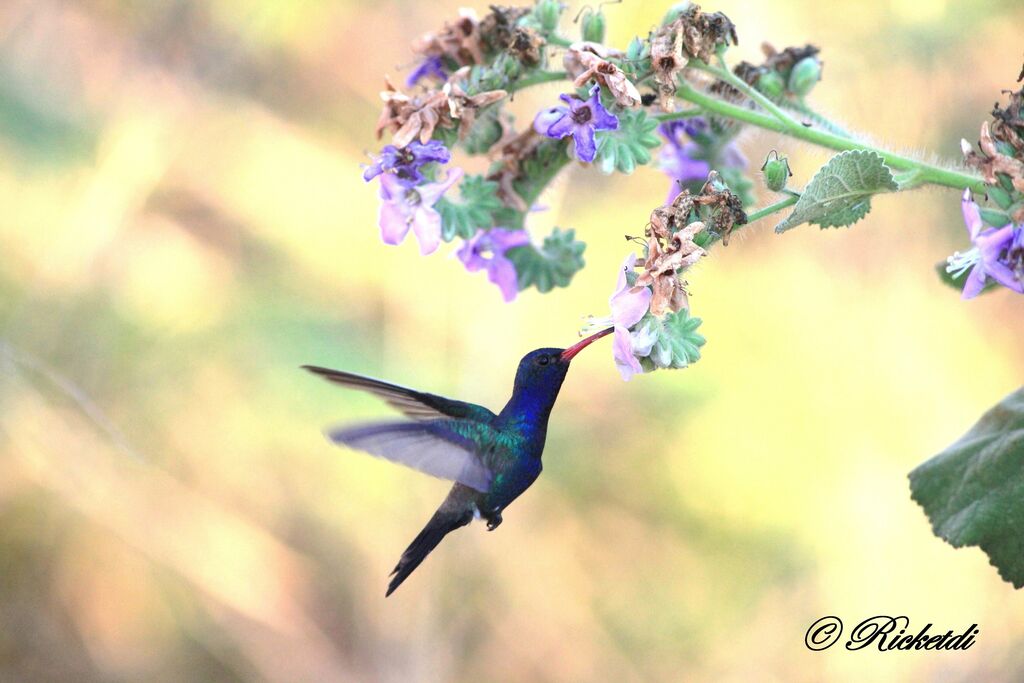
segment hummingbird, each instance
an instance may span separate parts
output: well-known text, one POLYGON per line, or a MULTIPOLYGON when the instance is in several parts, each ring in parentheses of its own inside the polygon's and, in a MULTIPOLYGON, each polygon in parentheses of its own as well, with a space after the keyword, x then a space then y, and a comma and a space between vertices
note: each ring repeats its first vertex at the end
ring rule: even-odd
POLYGON ((567 348, 540 348, 525 355, 519 363, 510 400, 498 414, 477 404, 455 400, 347 372, 309 365, 301 367, 336 384, 373 393, 411 419, 384 421, 330 429, 326 434, 333 443, 365 452, 454 483, 446 498, 403 554, 392 572, 385 597, 390 596, 438 545, 447 534, 481 518, 491 532, 501 524, 504 509, 535 482, 541 472, 548 420, 573 358, 590 344, 614 331, 609 327, 567 348))

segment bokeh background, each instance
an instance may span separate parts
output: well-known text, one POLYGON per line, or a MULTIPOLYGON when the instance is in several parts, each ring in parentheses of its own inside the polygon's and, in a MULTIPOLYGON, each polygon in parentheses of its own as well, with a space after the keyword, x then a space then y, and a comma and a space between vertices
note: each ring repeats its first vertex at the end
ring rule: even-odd
MULTIPOLYGON (((300 373, 302 362, 334 366, 501 407, 518 358, 533 347, 571 344, 585 314, 603 315, 628 232, 638 233, 667 188, 656 168, 610 178, 576 167, 551 189, 529 227, 539 236, 555 225, 574 227, 588 241, 587 266, 568 290, 525 294, 508 306, 482 275, 468 275, 447 251, 422 259, 413 243, 388 248, 377 240, 375 188, 361 181, 384 72, 400 76, 413 60, 407 42, 456 13, 456 3, 210 0, 4 0, 0 13, 0 681, 1019 681, 1024 675, 1024 596, 999 579, 978 549, 955 550, 934 537, 908 491, 906 472, 954 440, 1024 377, 1022 299, 1004 291, 964 303, 934 276, 933 264, 966 243, 956 191, 928 190, 878 200, 870 217, 849 231, 802 228, 779 238, 767 223, 745 230, 692 274, 692 306, 709 341, 699 365, 621 382, 604 343, 575 360, 552 420, 543 476, 490 535, 478 524, 451 536, 392 598, 383 600, 387 574, 449 485, 327 444, 320 429, 332 423, 391 414, 383 404, 300 373), (808 625, 828 613, 853 623, 875 614, 904 614, 941 632, 979 624, 977 644, 967 652, 807 652, 802 641, 808 625)), ((739 26, 738 56, 756 59, 760 42, 822 45, 826 78, 814 95, 819 107, 892 148, 952 159, 1020 69, 1024 8, 1018 2, 723 0, 718 4, 739 26)), ((667 5, 630 0, 607 7, 611 42, 622 45, 657 22, 667 5)), ((791 153, 797 182, 805 182, 825 154, 767 134, 750 133, 742 143, 755 168, 772 147, 791 153)), ((559 92, 552 85, 518 97, 523 117, 559 92)))

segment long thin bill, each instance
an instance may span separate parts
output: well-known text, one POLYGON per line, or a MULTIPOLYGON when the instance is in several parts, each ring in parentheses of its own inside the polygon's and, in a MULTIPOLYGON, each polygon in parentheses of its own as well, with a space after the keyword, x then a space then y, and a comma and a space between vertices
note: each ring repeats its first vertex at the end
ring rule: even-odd
POLYGON ((562 361, 569 361, 590 344, 599 339, 613 332, 615 328, 607 328, 583 339, 577 343, 570 347, 565 349, 560 356, 562 361))

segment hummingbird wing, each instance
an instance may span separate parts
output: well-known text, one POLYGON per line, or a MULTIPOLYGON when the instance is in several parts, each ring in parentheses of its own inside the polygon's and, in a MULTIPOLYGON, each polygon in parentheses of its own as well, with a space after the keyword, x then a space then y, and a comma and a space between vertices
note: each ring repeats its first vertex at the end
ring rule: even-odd
POLYGON ((410 418, 420 421, 428 421, 443 418, 457 418, 470 419, 486 422, 496 417, 493 412, 479 405, 447 398, 347 372, 304 364, 303 368, 336 384, 368 392, 378 396, 410 418))
POLYGON ((493 474, 483 463, 478 453, 478 446, 476 442, 446 427, 443 422, 403 422, 385 422, 336 428, 327 432, 328 439, 337 444, 348 446, 409 467, 432 476, 461 483, 480 492, 488 492, 493 474))

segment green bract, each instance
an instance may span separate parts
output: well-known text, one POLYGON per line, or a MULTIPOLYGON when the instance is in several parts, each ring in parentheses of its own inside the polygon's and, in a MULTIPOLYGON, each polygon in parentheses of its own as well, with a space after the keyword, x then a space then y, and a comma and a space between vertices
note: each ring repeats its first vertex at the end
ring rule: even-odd
POLYGON ((494 213, 503 206, 497 195, 497 183, 486 180, 480 175, 464 177, 459 186, 461 201, 456 203, 446 196, 439 199, 435 206, 442 219, 442 238, 446 241, 450 241, 456 237, 467 239, 472 237, 479 230, 493 227, 494 213))
POLYGON ((556 287, 567 287, 576 273, 584 267, 583 254, 586 244, 574 239, 574 229, 562 230, 556 227, 550 236, 545 238, 540 249, 532 245, 517 247, 506 252, 506 256, 514 263, 518 278, 518 284, 520 291, 534 285, 542 294, 556 287))
POLYGON ((684 368, 700 359, 700 347, 706 343, 706 339, 696 331, 703 321, 699 318, 691 317, 685 308, 677 312, 668 314, 660 319, 648 313, 635 328, 638 337, 653 337, 654 341, 649 355, 640 359, 641 365, 646 373, 659 368, 684 368))
POLYGON ((814 87, 821 79, 822 68, 821 63, 816 57, 806 57, 795 65, 790 73, 788 84, 788 90, 799 97, 803 97, 809 94, 814 87))
POLYGON ((941 453, 912 471, 909 476, 912 496, 924 509, 935 533, 955 547, 977 545, 987 554, 1001 576, 1018 588, 1024 587, 1024 387, 1009 395, 989 411, 958 441, 941 453))
POLYGON ((870 151, 857 150, 843 152, 831 158, 815 175, 802 193, 791 214, 776 226, 776 232, 780 233, 805 223, 816 224, 823 228, 849 226, 861 219, 870 211, 871 197, 876 194, 896 191, 898 187, 889 168, 878 154, 870 151))
POLYGON ((618 114, 619 126, 617 130, 609 131, 598 131, 595 135, 597 143, 597 151, 595 161, 606 175, 616 171, 626 174, 632 173, 636 166, 646 164, 652 159, 649 150, 660 145, 661 141, 655 132, 658 126, 658 121, 650 117, 641 109, 623 111, 618 114))
POLYGON ((595 11, 587 7, 582 15, 581 24, 581 34, 584 41, 599 43, 604 42, 606 27, 606 22, 604 14, 599 10, 595 11))

